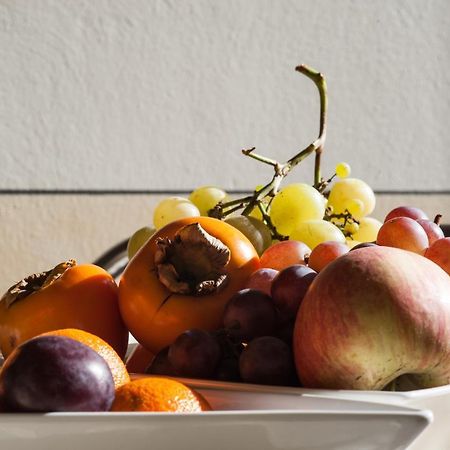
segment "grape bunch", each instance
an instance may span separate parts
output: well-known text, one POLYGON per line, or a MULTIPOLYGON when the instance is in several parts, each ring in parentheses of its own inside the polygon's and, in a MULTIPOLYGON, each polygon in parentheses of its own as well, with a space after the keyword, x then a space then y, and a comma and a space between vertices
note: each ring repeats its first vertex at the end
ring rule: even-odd
POLYGON ((445 238, 438 219, 431 221, 421 209, 410 207, 398 207, 390 212, 382 223, 374 227, 370 239, 351 247, 343 240, 324 240, 311 248, 302 241, 290 240, 274 242, 263 251, 260 258, 260 267, 247 280, 245 288, 235 293, 229 300, 225 308, 220 329, 213 331, 195 329, 187 330, 177 337, 173 343, 157 354, 147 369, 147 373, 172 376, 277 385, 299 386, 299 381, 295 372, 292 345, 293 331, 301 303, 316 276, 330 263, 349 252, 370 246, 387 245, 417 252, 434 261, 450 274, 450 238, 445 238))
MULTIPOLYGON (((222 211, 222 219, 239 230, 251 241, 260 256, 277 241, 294 241, 306 246, 309 252, 322 242, 331 241, 338 242, 350 248, 362 242, 375 241, 382 223, 369 215, 374 210, 375 198, 373 191, 364 181, 354 178, 347 178, 350 170, 348 163, 341 163, 336 166, 336 174, 331 178, 338 177, 337 181, 330 186, 329 190, 322 192, 312 186, 302 183, 288 184, 270 199, 265 199, 265 206, 256 206, 245 215, 233 211, 229 214, 223 212, 224 205, 236 203, 224 190, 214 186, 203 186, 191 192, 189 197, 176 196, 164 198, 156 205, 153 215, 153 226, 146 226, 136 231, 131 237, 128 244, 128 255, 130 259, 151 236, 158 229, 177 219, 210 215, 215 216, 218 209, 222 211)), ((294 249, 297 244, 292 244, 291 248, 294 253, 303 251, 294 249)))
POLYGON ((229 300, 225 308, 222 321, 222 328, 212 332, 198 329, 187 330, 178 336, 172 343, 157 354, 147 369, 147 373, 153 374, 227 381, 239 381, 261 384, 299 386, 294 366, 292 347, 292 337, 295 320, 302 299, 317 273, 303 264, 294 264, 280 271, 272 269, 259 269, 249 278, 247 287, 235 293, 229 300))
POLYGON ((322 74, 307 66, 301 64, 295 70, 313 81, 319 91, 320 101, 320 135, 307 147, 285 162, 280 162, 255 153, 255 148, 241 150, 244 155, 274 168, 273 178, 267 183, 257 186, 252 193, 241 198, 233 198, 224 190, 216 186, 202 186, 192 191, 188 197, 174 196, 162 199, 156 206, 153 215, 153 225, 142 228, 131 237, 128 248, 128 255, 131 259, 141 245, 157 230, 176 219, 206 215, 228 222, 249 238, 260 255, 276 241, 292 240, 302 242, 312 249, 324 241, 334 241, 353 246, 363 242, 374 241, 381 223, 370 216, 375 206, 375 194, 367 183, 360 179, 350 177, 351 171, 350 165, 342 161, 336 165, 334 174, 326 180, 321 175, 320 164, 326 136, 327 94, 326 82, 322 74), (300 182, 295 182, 282 186, 284 179, 296 166, 309 156, 315 154, 314 181, 313 185, 300 182))
POLYGON ((440 225, 441 216, 439 213, 432 221, 420 208, 409 206, 399 206, 388 213, 385 218, 384 222, 379 230, 375 241, 377 245, 394 247, 420 254, 434 262, 450 275, 450 237, 446 237, 443 230, 440 225))

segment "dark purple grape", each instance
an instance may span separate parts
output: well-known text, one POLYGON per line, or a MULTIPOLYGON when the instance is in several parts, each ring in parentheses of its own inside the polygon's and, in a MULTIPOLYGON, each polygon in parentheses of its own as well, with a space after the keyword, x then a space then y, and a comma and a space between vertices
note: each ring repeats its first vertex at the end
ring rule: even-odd
POLYGON ((202 378, 211 378, 221 357, 221 349, 216 337, 206 331, 197 329, 194 329, 186 331, 179 335, 169 347, 168 356, 168 360, 178 375, 183 377, 202 378))
POLYGON ((292 352, 290 347, 280 339, 272 336, 264 336, 252 340, 245 348, 240 357, 239 364, 241 377, 244 382, 260 384, 277 385, 296 385, 298 382, 295 371, 292 352))
POLYGON ((27 341, 15 349, 8 358, 0 375, 0 391, 4 391, 5 401, 10 408, 16 411, 40 412, 59 411, 108 411, 114 399, 115 389, 113 378, 110 370, 105 360, 96 352, 81 342, 62 336, 42 336, 27 341))
POLYGON ((356 250, 362 248, 377 246, 377 244, 373 242, 363 242, 361 243, 360 243, 351 248, 350 251, 356 250))
POLYGON ((169 347, 166 347, 156 354, 147 368, 146 367, 145 373, 155 375, 161 375, 176 376, 178 375, 169 360, 168 355, 169 347))
POLYGON ((244 347, 241 341, 234 336, 226 329, 219 329, 213 332, 219 343, 221 350, 221 358, 216 368, 214 379, 225 381, 240 381, 239 366, 239 357, 244 347))
POLYGON ((272 283, 271 292, 272 298, 274 303, 279 310, 282 322, 295 319, 300 305, 310 285, 318 273, 305 265, 292 265, 282 270, 274 279, 272 283))
POLYGON ((9 412, 10 410, 10 409, 7 405, 2 395, 0 393, 0 413, 5 412, 9 412))
POLYGON ((232 296, 225 308, 223 319, 224 327, 233 335, 242 341, 247 342, 256 337, 266 335, 270 335, 275 332, 277 320, 277 311, 275 306, 271 297, 260 291, 252 289, 243 289, 232 296))
POLYGON ((221 381, 240 381, 239 359, 236 357, 228 357, 221 360, 218 365, 216 369, 214 378, 221 381))
POLYGON ((280 324, 278 330, 277 328, 276 336, 285 342, 290 346, 292 346, 294 330, 295 322, 295 320, 289 320, 285 321, 280 321, 280 324))

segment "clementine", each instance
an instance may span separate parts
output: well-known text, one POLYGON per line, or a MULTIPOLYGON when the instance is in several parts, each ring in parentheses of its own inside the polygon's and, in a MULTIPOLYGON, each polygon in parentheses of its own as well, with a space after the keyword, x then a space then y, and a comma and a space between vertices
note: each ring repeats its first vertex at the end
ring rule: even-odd
POLYGON ((91 348, 104 358, 108 365, 111 371, 116 389, 130 381, 130 376, 123 361, 114 349, 105 341, 99 337, 91 333, 78 329, 69 328, 65 329, 61 329, 41 334, 42 335, 64 336, 78 341, 86 345, 91 348))
POLYGON ((211 408, 207 401, 199 393, 180 382, 169 378, 161 377, 145 377, 134 379, 130 382, 119 387, 116 391, 115 399, 110 411, 122 412, 126 411, 157 412, 199 412, 211 410, 211 408))

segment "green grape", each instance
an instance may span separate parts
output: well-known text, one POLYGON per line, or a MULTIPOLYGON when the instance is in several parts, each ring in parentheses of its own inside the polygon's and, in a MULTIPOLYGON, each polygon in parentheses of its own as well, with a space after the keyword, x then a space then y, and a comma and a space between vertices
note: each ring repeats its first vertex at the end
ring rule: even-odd
POLYGON ((261 212, 259 208, 260 207, 256 207, 250 212, 249 217, 252 217, 258 220, 262 221, 263 217, 261 212))
POLYGON ((377 236, 378 232, 382 225, 382 223, 376 219, 372 217, 364 217, 360 219, 359 227, 358 231, 351 236, 356 240, 360 242, 371 242, 376 241, 377 236))
POLYGON ((351 199, 345 202, 345 209, 354 217, 361 217, 364 211, 364 203, 359 199, 351 199))
POLYGON ((273 199, 270 208, 270 215, 272 223, 281 234, 290 235, 291 231, 297 227, 299 223, 309 220, 322 219, 325 212, 325 206, 326 200, 316 189, 309 185, 302 183, 296 183, 285 186, 273 199))
POLYGON ((217 187, 213 186, 204 186, 196 189, 190 194, 189 199, 200 211, 200 215, 204 216, 208 216, 208 211, 215 206, 220 202, 225 202, 229 200, 227 193, 223 190, 217 187))
POLYGON ((239 230, 250 240, 259 255, 261 255, 272 243, 272 237, 269 228, 260 220, 253 217, 240 215, 228 217, 225 221, 239 230))
POLYGON ((127 255, 130 260, 155 232, 156 230, 150 227, 144 227, 139 229, 129 238, 127 246, 127 255))
POLYGON ((344 213, 348 206, 348 202, 351 200, 360 200, 364 206, 363 211, 359 214, 353 216, 357 219, 368 215, 374 210, 375 204, 375 195, 372 189, 362 180, 353 178, 344 178, 346 179, 341 179, 335 182, 331 188, 328 200, 328 206, 332 206, 334 214, 344 213))
POLYGON ((174 196, 175 197, 169 197, 158 203, 154 211, 153 218, 154 226, 158 229, 175 220, 187 217, 196 217, 200 216, 200 212, 196 206, 186 198, 174 196))
POLYGON ((351 221, 348 221, 344 226, 344 231, 345 231, 353 235, 354 234, 358 232, 359 228, 359 224, 355 222, 351 221))
POLYGON ((290 239, 303 242, 313 250, 316 246, 322 242, 329 241, 333 241, 345 243, 345 237, 338 227, 329 221, 321 220, 310 220, 299 223, 290 235, 290 239))
MULTIPOLYGON (((250 213, 249 216, 253 217, 261 221, 263 220, 263 217, 260 209, 257 205, 250 213)), ((268 203, 269 203, 269 199, 268 198, 264 198, 262 201, 262 205, 267 209, 268 203)), ((262 188, 263 186, 264 185, 259 185, 257 186, 256 186, 255 190, 258 190, 262 188)))
POLYGON ((351 168, 349 164, 345 162, 342 162, 337 164, 335 170, 337 177, 341 178, 345 178, 349 177, 351 172, 351 168))

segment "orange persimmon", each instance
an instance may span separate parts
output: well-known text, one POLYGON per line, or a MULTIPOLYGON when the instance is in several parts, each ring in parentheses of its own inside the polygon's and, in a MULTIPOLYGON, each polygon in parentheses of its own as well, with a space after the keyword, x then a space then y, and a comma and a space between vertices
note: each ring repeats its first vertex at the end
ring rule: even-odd
POLYGON ((259 268, 259 258, 255 249, 251 243, 239 230, 220 220, 208 217, 193 217, 178 220, 167 225, 154 234, 130 261, 123 274, 119 283, 119 304, 123 319, 133 336, 149 351, 155 354, 170 343, 185 330, 195 328, 214 330, 221 326, 224 307, 232 295, 243 287, 250 274, 259 268))
POLYGON ((121 317, 118 304, 118 287, 112 276, 101 267, 90 264, 77 265, 73 259, 57 265, 54 269, 27 277, 10 288, 0 300, 0 350, 6 358, 16 346, 29 339, 46 332, 66 328, 77 328, 93 334, 101 338, 114 348, 122 359, 125 355, 128 343, 128 332, 121 317))

